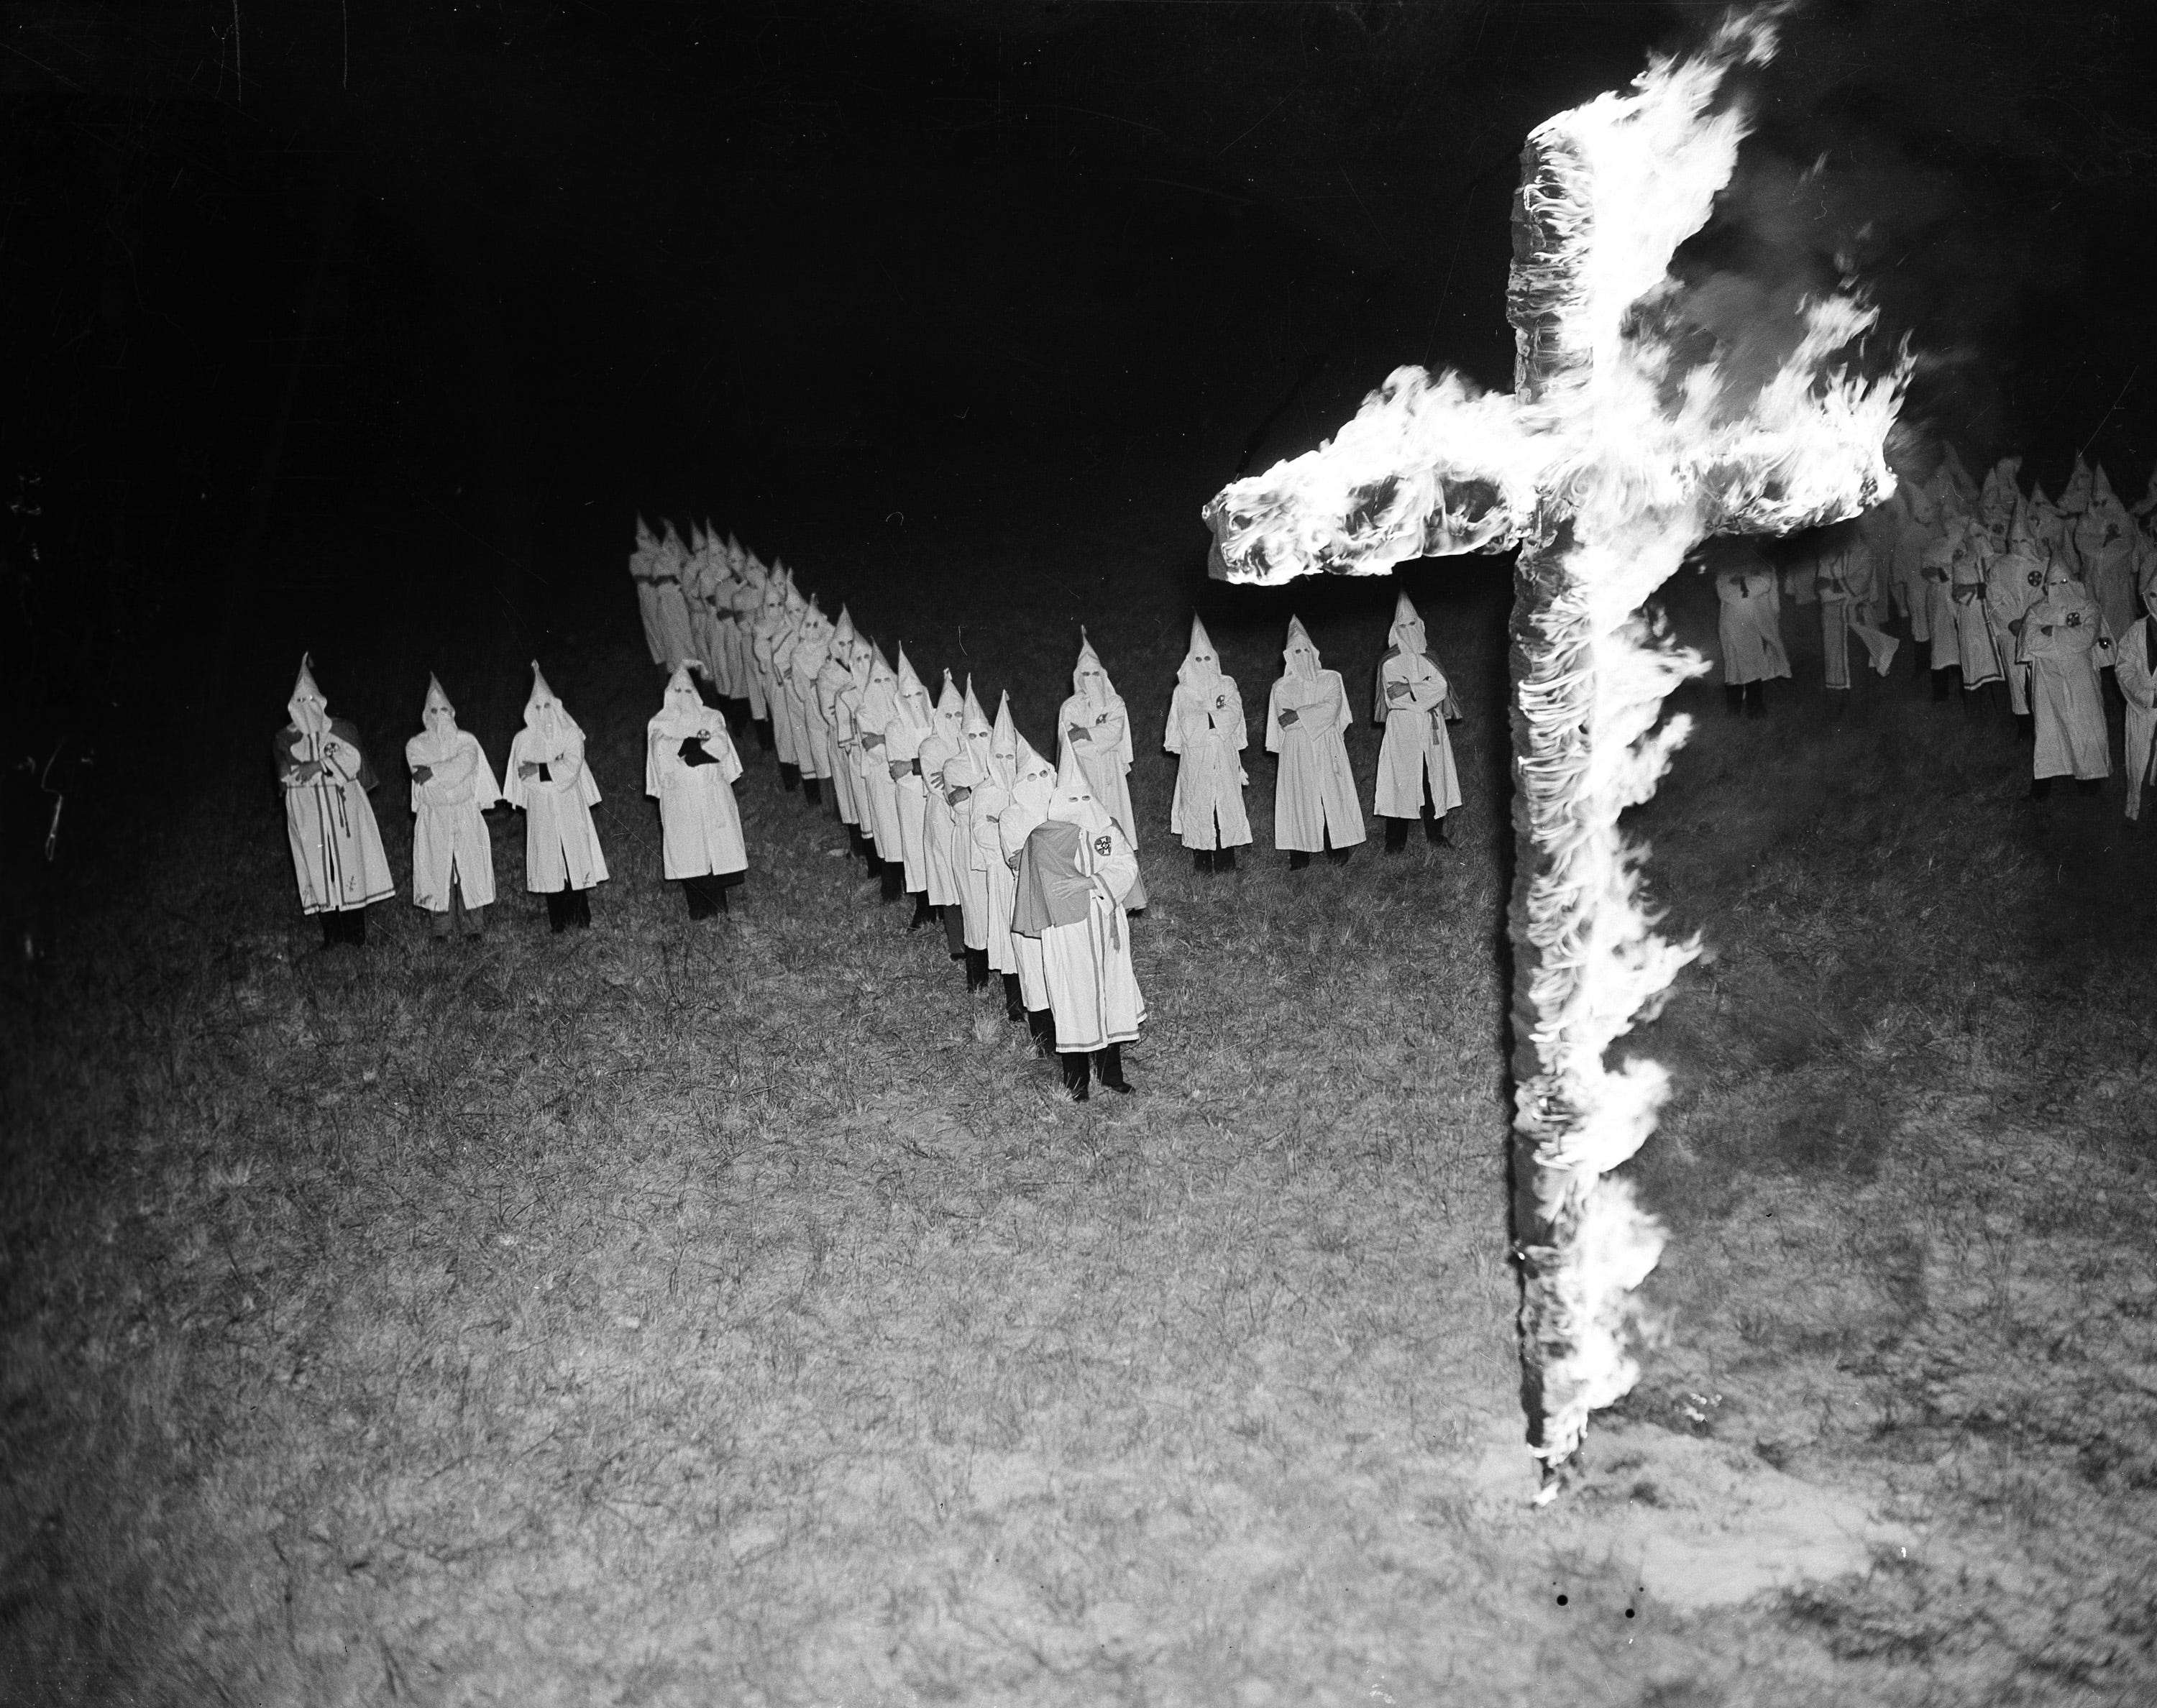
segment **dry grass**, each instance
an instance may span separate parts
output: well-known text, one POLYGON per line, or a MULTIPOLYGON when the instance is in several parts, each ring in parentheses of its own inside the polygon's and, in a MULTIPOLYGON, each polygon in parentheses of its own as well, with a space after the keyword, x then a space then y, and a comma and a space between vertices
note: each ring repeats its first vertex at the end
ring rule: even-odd
MULTIPOLYGON (((1653 1294, 1673 1330, 1565 1508, 1526 1510, 1504 1227, 1501 723, 1468 731, 1460 851, 1200 882, 1154 829, 1136 954, 1155 1017, 1130 1064, 1144 1094, 1073 1108, 993 1009, 833 854, 840 838, 754 763, 743 794, 755 866, 735 917, 692 929, 663 887, 634 779, 646 673, 618 651, 579 661, 616 867, 589 936, 554 939, 518 896, 483 947, 433 945, 402 904, 379 910, 368 951, 325 954, 290 910, 281 839, 252 794, 201 803, 143 914, 113 919, 43 987, 8 989, 3 1678, 22 1701, 1203 1702, 1988 1703, 2149 1700, 2157 1475, 2157 1284, 2150 1277, 2149 859, 2071 797, 2042 831, 2014 801, 2015 751, 1990 729, 1973 743, 1897 682, 1863 720, 1709 725, 1645 823, 1662 844, 1658 882, 1717 943, 1650 1035, 1685 1089, 1639 1173, 1676 1233, 1653 1294), (1696 1612, 1640 1596, 1604 1520, 1652 1500, 1659 1442, 1743 1477, 1778 1470, 1856 1494, 1922 1538, 1867 1574, 1696 1612), (2054 870, 2112 863, 2145 887, 2110 939, 2054 870)), ((1150 734, 1182 639, 1168 594, 1094 630, 1150 734)), ((1038 732, 1068 666, 1062 624, 1040 611, 1001 619, 1038 732)), ((1499 604, 1474 598, 1433 624, 1475 707, 1493 704, 1499 604)), ((1315 626, 1361 693, 1391 595, 1362 589, 1315 626)), ((1249 696, 1262 696, 1272 635, 1217 631, 1249 696)), ((1146 825, 1165 824, 1168 771, 1149 756, 1137 780, 1146 825)))

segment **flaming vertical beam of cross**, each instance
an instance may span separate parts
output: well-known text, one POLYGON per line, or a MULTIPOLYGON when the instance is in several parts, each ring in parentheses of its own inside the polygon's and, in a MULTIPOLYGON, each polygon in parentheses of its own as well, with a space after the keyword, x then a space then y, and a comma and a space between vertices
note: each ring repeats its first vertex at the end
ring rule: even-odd
POLYGON ((1659 1259, 1664 1234, 1614 1172, 1651 1133, 1669 1079, 1657 1063, 1606 1064, 1609 1047, 1653 1009, 1697 946, 1661 939, 1639 888, 1644 850, 1620 835, 1619 813, 1648 798, 1690 728, 1685 717, 1656 724, 1666 695, 1703 665, 1639 614, 1644 602, 1707 533, 1786 532, 1855 514, 1893 491, 1883 449, 1909 368, 1905 353, 1871 379, 1850 365, 1875 316, 1849 293, 1806 301, 1784 333, 1788 358, 1757 388, 1684 355, 1685 290, 1668 272, 1677 246, 1704 224, 1733 170, 1746 118, 1721 92, 1731 69, 1773 55, 1774 13, 1730 14, 1692 57, 1653 62, 1631 88, 1554 117, 1529 137, 1516 213, 1508 311, 1517 333, 1515 394, 1483 395, 1459 377, 1398 369, 1331 442, 1227 488, 1206 507, 1218 576, 1269 583, 1315 571, 1374 574, 1416 556, 1518 548, 1511 635, 1514 825, 1520 852, 1508 924, 1513 943, 1514 1249, 1523 1285, 1519 1322, 1529 1445, 1545 1469, 1544 1499, 1583 1438, 1590 1414, 1628 1392, 1639 1373, 1629 1349, 1636 1289, 1659 1259))

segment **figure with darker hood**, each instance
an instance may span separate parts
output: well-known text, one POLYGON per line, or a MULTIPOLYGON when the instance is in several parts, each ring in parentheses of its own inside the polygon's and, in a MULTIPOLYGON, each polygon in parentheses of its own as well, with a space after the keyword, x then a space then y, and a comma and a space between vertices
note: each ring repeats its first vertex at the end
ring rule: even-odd
POLYGON ((741 820, 732 785, 744 769, 721 712, 706 705, 686 666, 669 679, 662 709, 648 723, 646 760, 646 793, 659 802, 662 835, 662 862, 665 878, 682 882, 688 916, 694 921, 728 912, 727 887, 739 883, 747 866, 741 820))
POLYGON ((1367 836, 1343 737, 1353 718, 1341 674, 1321 666, 1318 651, 1299 619, 1292 616, 1284 653, 1284 672, 1270 690, 1266 723, 1266 749, 1278 756, 1275 799, 1275 846, 1288 851, 1290 869, 1308 867, 1311 853, 1324 850, 1336 863, 1344 863, 1367 836))
POLYGON ((602 798, 586 764, 584 734, 553 693, 535 660, 523 727, 512 740, 506 768, 502 797, 507 805, 527 814, 526 872, 528 892, 546 896, 551 929, 558 934, 573 923, 584 929, 590 926, 589 890, 609 876, 590 810, 602 798))
POLYGON ((304 656, 288 704, 288 721, 272 743, 275 772, 283 797, 288 835, 303 912, 321 917, 324 944, 364 944, 366 907, 395 893, 368 793, 377 781, 351 722, 328 717, 326 700, 312 677, 311 657, 304 656))
POLYGON ((1409 826, 1420 816, 1430 844, 1449 846, 1446 817, 1461 801, 1459 779, 1446 724, 1459 715, 1447 678, 1429 649, 1423 622, 1404 591, 1398 593, 1388 649, 1379 664, 1373 717, 1384 728, 1374 797, 1374 813, 1386 820, 1385 851, 1395 855, 1405 850, 1409 826))
POLYGON ((1017 875, 1014 932, 1039 945, 1053 1026, 1054 1048, 1062 1063, 1066 1092, 1075 1101, 1088 1100, 1091 1078, 1119 1093, 1132 1091, 1123 1070, 1122 1046, 1136 1039, 1147 1011, 1132 965, 1127 907, 1143 898, 1136 854, 1118 821, 1092 795, 1089 782, 1075 754, 1067 751, 1043 820, 1027 834, 1017 875))
POLYGON ((486 908, 497 898, 491 839, 483 813, 501 803, 501 796, 495 774, 476 737, 458 728, 454 707, 431 673, 423 710, 423 732, 408 741, 405 750, 414 815, 413 903, 430 914, 431 935, 443 940, 469 929, 474 938, 483 934, 486 908))
MULTIPOLYGON (((1029 836, 1048 818, 1057 783, 1058 769, 1020 736, 1014 768, 1014 780, 998 819, 999 843, 1013 884, 1014 906, 1010 925, 1010 941, 1022 1015, 1038 1052, 1047 1056, 1055 1051, 1055 1031, 1048 978, 1039 934, 1020 930, 1017 920, 1023 887, 1019 879, 1029 836)), ((1076 765, 1075 759, 1067 754, 1067 764, 1076 765)))
POLYGON ((1245 713, 1235 679, 1222 671, 1215 647, 1198 616, 1194 612, 1186 656, 1178 669, 1164 738, 1164 749, 1178 758, 1177 781, 1171 801, 1171 830, 1192 853, 1194 870, 1202 872, 1234 871, 1237 849, 1253 841, 1243 790, 1248 780, 1240 757, 1248 743, 1245 713))

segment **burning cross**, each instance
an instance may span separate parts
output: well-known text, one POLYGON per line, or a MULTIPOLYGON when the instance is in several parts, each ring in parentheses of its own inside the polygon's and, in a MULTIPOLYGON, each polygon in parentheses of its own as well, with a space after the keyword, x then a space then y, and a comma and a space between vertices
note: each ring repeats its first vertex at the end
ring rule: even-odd
POLYGON ((1206 507, 1220 578, 1270 583, 1313 572, 1379 574, 1417 556, 1518 548, 1511 628, 1513 821, 1519 851, 1508 925, 1513 944, 1514 1253, 1523 1282, 1519 1323, 1529 1442, 1551 1498, 1594 1412, 1623 1397, 1639 1376, 1628 1347, 1637 1288, 1659 1258, 1664 1233, 1612 1172, 1645 1141, 1668 1088, 1666 1071, 1644 1058, 1608 1065, 1608 1049, 1647 1016, 1699 945, 1661 939, 1639 891, 1644 849, 1620 836, 1619 812, 1647 799, 1691 726, 1683 715, 1656 726, 1667 693, 1706 666, 1640 610, 1699 539, 1715 532, 1784 532, 1856 515, 1894 490, 1883 450, 1907 376, 1906 356, 1869 379, 1848 365, 1876 315, 1849 293, 1806 301, 1781 325, 1750 328, 1743 368, 1669 267, 1679 244, 1704 225, 1733 169, 1746 116, 1718 94, 1730 69, 1773 56, 1770 18, 1730 17, 1694 57, 1653 62, 1631 88, 1550 119, 1528 138, 1514 212, 1508 316, 1516 332, 1516 391, 1481 394, 1459 376, 1399 368, 1331 442, 1225 490, 1206 507))

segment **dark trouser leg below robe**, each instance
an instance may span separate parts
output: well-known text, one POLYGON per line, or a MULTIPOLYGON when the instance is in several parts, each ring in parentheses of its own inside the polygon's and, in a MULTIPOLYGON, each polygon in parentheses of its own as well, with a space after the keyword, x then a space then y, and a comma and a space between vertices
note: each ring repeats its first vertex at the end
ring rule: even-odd
POLYGON ((1062 1066, 1063 1085, 1073 1101, 1089 1101, 1090 1057, 1084 1052, 1074 1052, 1061 1055, 1059 1058, 1062 1066))
POLYGON ((1104 1087, 1121 1093, 1130 1093, 1134 1088, 1127 1082, 1124 1075, 1120 1043, 1110 1043, 1094 1056, 1095 1076, 1104 1087))
POLYGON ((1027 1012, 1023 1003, 1020 981, 1016 973, 1006 972, 1001 975, 1004 990, 1007 1017, 1013 1021, 1024 1021, 1027 1012))

